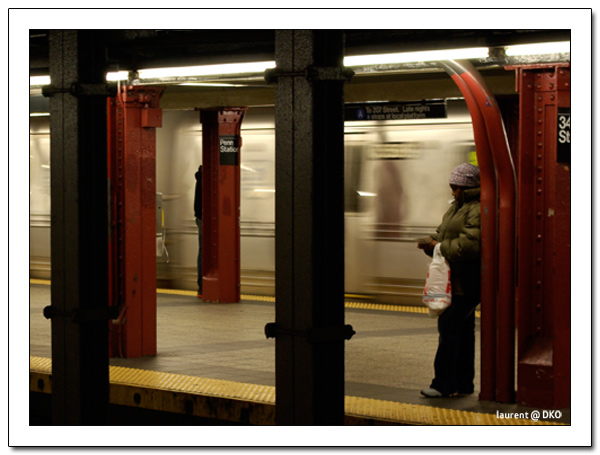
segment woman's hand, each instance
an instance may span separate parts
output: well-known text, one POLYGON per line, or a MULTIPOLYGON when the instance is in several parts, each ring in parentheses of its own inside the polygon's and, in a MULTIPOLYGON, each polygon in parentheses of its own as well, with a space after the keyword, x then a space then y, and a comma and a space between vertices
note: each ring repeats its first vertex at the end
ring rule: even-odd
POLYGON ((430 253, 434 248, 437 243, 440 243, 437 241, 432 239, 432 237, 428 236, 429 237, 422 238, 417 240, 417 246, 419 249, 423 249, 426 253, 430 253))

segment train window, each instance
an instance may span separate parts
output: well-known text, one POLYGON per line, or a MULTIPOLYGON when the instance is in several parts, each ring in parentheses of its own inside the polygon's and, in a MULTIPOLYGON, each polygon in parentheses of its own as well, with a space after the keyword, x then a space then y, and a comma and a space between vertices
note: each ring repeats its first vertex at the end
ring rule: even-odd
POLYGON ((351 212, 355 213, 360 211, 360 200, 359 187, 361 176, 361 171, 364 160, 365 147, 361 144, 346 144, 344 154, 345 154, 344 177, 344 189, 345 199, 344 210, 346 213, 351 212))
POLYGON ((467 162, 473 165, 478 166, 476 151, 474 142, 459 142, 454 145, 452 152, 453 156, 456 156, 459 162, 467 162))

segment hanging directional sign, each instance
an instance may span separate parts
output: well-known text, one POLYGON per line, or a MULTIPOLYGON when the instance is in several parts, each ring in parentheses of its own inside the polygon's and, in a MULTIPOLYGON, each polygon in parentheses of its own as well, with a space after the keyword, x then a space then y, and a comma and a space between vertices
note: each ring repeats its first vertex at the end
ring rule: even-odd
POLYGON ((352 121, 398 120, 432 119, 437 118, 447 118, 447 108, 445 100, 426 100, 428 101, 404 102, 387 102, 365 103, 350 103, 345 105, 345 121, 352 121))

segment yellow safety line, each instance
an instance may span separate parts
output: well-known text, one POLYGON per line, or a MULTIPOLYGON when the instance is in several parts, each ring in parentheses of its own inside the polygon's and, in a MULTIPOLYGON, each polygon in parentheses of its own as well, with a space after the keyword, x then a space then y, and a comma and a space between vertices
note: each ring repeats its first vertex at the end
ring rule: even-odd
POLYGON ((382 304, 363 302, 345 301, 345 306, 346 308, 375 310, 403 312, 422 313, 426 314, 428 312, 427 308, 423 307, 415 306, 407 306, 388 304, 382 304))
POLYGON ((370 300, 374 299, 374 297, 370 295, 356 294, 345 294, 345 298, 351 299, 352 298, 357 299, 370 300))
MULTIPOLYGON (((252 424, 267 425, 274 425, 275 387, 206 378, 122 367, 111 366, 109 373, 111 389, 110 399, 111 403, 159 410, 171 412, 190 413, 204 417, 218 418, 224 420, 239 421, 243 413, 252 424)), ((412 425, 565 425, 560 423, 525 419, 500 419, 494 414, 439 408, 358 397, 346 396, 345 401, 346 424, 386 423, 412 425)), ((30 391, 51 393, 51 382, 52 360, 47 358, 30 356, 30 391)))
POLYGON ((165 289, 160 289, 159 287, 156 291, 161 294, 182 295, 192 296, 196 297, 197 296, 197 292, 196 291, 188 290, 165 289))
MULTIPOLYGON (((412 306, 388 304, 383 304, 364 302, 360 302, 345 300, 345 308, 356 309, 360 309, 401 312, 428 314, 427 308, 419 306, 412 306)), ((197 297, 197 292, 189 290, 165 289, 159 288, 156 293, 162 294, 179 295, 192 296, 197 297)), ((271 296, 245 295, 241 295, 241 299, 253 301, 275 302, 275 298, 271 296)), ((30 279, 31 284, 51 285, 50 280, 30 279)), ((372 298, 367 296, 348 294, 345 297, 358 298, 372 298)), ((480 318, 480 311, 475 312, 476 317, 480 318)))

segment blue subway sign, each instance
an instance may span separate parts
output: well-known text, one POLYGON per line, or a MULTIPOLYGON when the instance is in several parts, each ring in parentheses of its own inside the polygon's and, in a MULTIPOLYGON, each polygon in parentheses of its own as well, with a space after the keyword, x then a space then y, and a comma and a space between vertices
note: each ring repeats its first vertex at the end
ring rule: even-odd
POLYGON ((397 120, 410 120, 447 118, 447 108, 445 100, 429 100, 420 102, 387 102, 365 103, 349 103, 345 105, 345 121, 374 121, 397 120))

